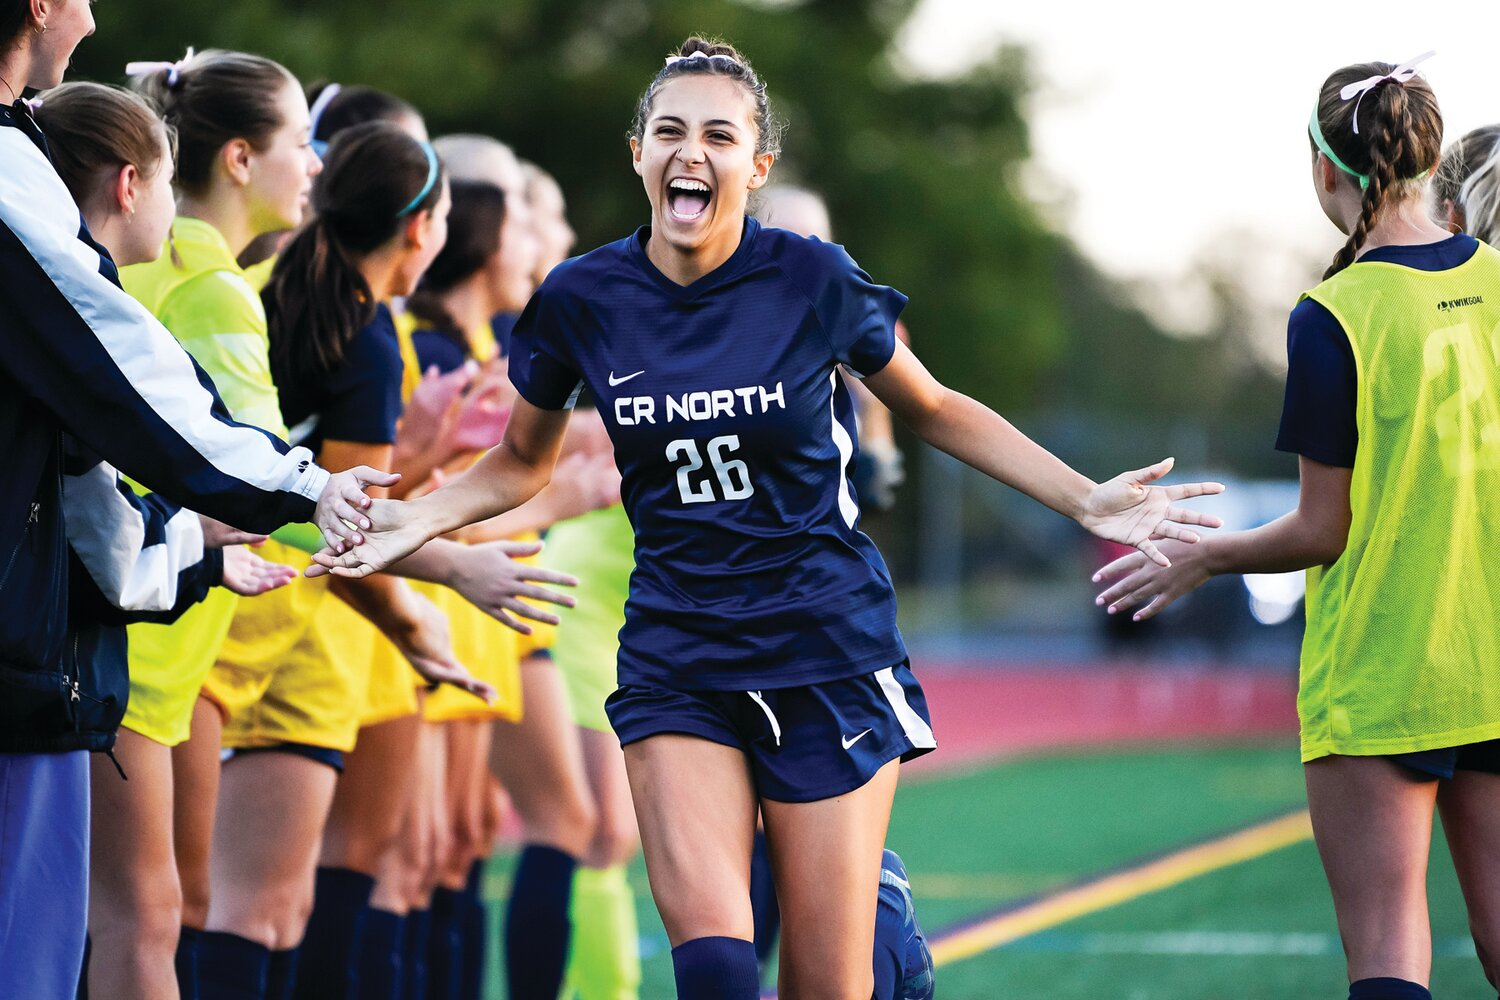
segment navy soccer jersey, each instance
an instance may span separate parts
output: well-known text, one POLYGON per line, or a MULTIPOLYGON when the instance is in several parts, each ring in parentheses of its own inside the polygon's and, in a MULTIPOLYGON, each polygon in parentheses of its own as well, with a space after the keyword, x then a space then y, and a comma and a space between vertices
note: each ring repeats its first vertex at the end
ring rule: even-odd
POLYGON ((512 334, 510 376, 523 398, 544 409, 564 409, 587 386, 607 424, 623 479, 622 496, 636 533, 635 566, 620 639, 619 680, 686 689, 747 690, 819 683, 892 667, 906 659, 889 574, 872 541, 857 529, 858 505, 849 476, 857 446, 853 408, 838 368, 871 375, 887 365, 895 349, 894 324, 907 299, 895 290, 875 284, 841 248, 747 221, 740 246, 724 265, 688 286, 678 286, 655 268, 645 251, 649 228, 556 267, 523 312, 512 334))

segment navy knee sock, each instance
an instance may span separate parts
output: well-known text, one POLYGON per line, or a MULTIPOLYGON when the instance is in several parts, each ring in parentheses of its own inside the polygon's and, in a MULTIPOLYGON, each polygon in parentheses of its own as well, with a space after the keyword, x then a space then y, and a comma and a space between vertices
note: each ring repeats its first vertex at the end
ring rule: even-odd
POLYGON ((293 948, 270 952, 267 975, 266 1000, 293 1000, 294 992, 296 988, 300 949, 293 948))
POLYGON ((359 941, 374 880, 371 876, 345 868, 321 867, 317 870, 314 903, 303 942, 302 954, 296 973, 294 1000, 344 1000, 355 995, 359 941))
POLYGON ((1431 1000, 1431 995, 1428 989, 1416 983, 1396 978, 1382 977, 1361 980, 1350 984, 1349 1000, 1431 1000))
POLYGON ((405 1000, 427 1000, 427 952, 430 929, 430 910, 411 910, 405 921, 405 938, 402 953, 402 977, 404 981, 405 1000))
POLYGON ((463 942, 459 933, 458 911, 461 894, 457 891, 440 887, 434 891, 430 913, 431 917, 427 955, 427 971, 428 983, 426 1000, 457 1000, 461 974, 463 942))
POLYGON ((200 938, 199 961, 199 995, 202 1000, 264 1000, 271 953, 267 947, 237 935, 223 932, 205 931, 200 938))
POLYGON ((764 967, 774 951, 780 924, 780 916, 766 838, 763 831, 758 831, 755 835, 751 864, 750 895, 752 910, 754 934, 754 944, 757 961, 764 967))
POLYGON ((903 976, 905 957, 904 915, 883 899, 876 908, 875 939, 873 957, 873 969, 875 985, 874 1000, 890 1000, 895 997, 903 976))
POLYGON ((759 971, 753 942, 729 937, 705 937, 687 941, 671 950, 678 1000, 759 1000, 759 971))
POLYGON ((488 944, 488 912, 482 893, 483 877, 486 861, 482 859, 475 862, 470 871, 460 902, 459 934, 462 940, 462 959, 461 978, 458 1000, 483 1000, 484 976, 488 944))
POLYGON ((562 986, 571 928, 569 909, 573 875, 578 861, 574 857, 554 848, 532 844, 524 849, 517 867, 507 911, 505 930, 506 974, 509 1000, 555 1000, 562 986))
POLYGON ((196 928, 183 926, 180 931, 180 935, 174 959, 175 971, 179 989, 180 1000, 199 1000, 199 953, 202 931, 196 928))
POLYGON ((403 1000, 404 994, 403 950, 405 934, 405 917, 392 912, 371 907, 365 912, 363 933, 360 941, 357 962, 357 1000, 403 1000))

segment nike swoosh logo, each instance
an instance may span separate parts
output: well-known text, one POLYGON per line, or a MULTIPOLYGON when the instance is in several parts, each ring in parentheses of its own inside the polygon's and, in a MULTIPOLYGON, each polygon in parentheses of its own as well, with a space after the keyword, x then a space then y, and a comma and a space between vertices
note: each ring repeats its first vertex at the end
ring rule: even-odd
POLYGON ((848 750, 861 739, 873 730, 867 729, 852 738, 846 737, 841 738, 843 749, 848 750))
POLYGON ((612 371, 609 373, 608 380, 610 387, 615 387, 624 383, 644 373, 644 370, 625 376, 616 378, 612 371))

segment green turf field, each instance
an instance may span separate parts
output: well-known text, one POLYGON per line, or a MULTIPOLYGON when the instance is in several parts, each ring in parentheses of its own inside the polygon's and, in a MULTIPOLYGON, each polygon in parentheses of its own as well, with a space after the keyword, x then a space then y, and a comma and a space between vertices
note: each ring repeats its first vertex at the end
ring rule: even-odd
MULTIPOLYGON (((943 929, 1147 857, 1159 855, 1303 806, 1301 772, 1292 743, 1275 746, 1109 751, 1033 757, 907 783, 898 793, 889 841, 907 859, 928 936, 940 936, 943 929)), ((1070 1000, 1108 996, 1134 1000, 1270 1000, 1342 998, 1346 988, 1331 906, 1313 845, 1302 842, 1072 920, 938 969, 938 996, 944 1000, 1070 1000)), ((1430 889, 1435 945, 1433 991, 1442 1000, 1494 1000, 1466 938, 1464 911, 1441 837, 1433 852, 1430 889)), ((643 869, 637 865, 645 975, 641 997, 655 1000, 673 996, 667 943, 650 902, 643 869)), ((497 861, 490 889, 503 898, 509 858, 497 861)), ((497 980, 491 997, 504 997, 497 980)))

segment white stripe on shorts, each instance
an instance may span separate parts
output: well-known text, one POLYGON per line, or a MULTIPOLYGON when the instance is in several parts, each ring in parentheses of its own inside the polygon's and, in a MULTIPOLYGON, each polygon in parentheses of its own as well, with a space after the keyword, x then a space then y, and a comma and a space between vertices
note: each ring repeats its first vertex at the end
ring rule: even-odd
POLYGON ((887 668, 874 673, 876 678, 906 735, 915 748, 935 748, 937 744, 930 726, 910 707, 901 683, 894 677, 893 668, 887 668))

